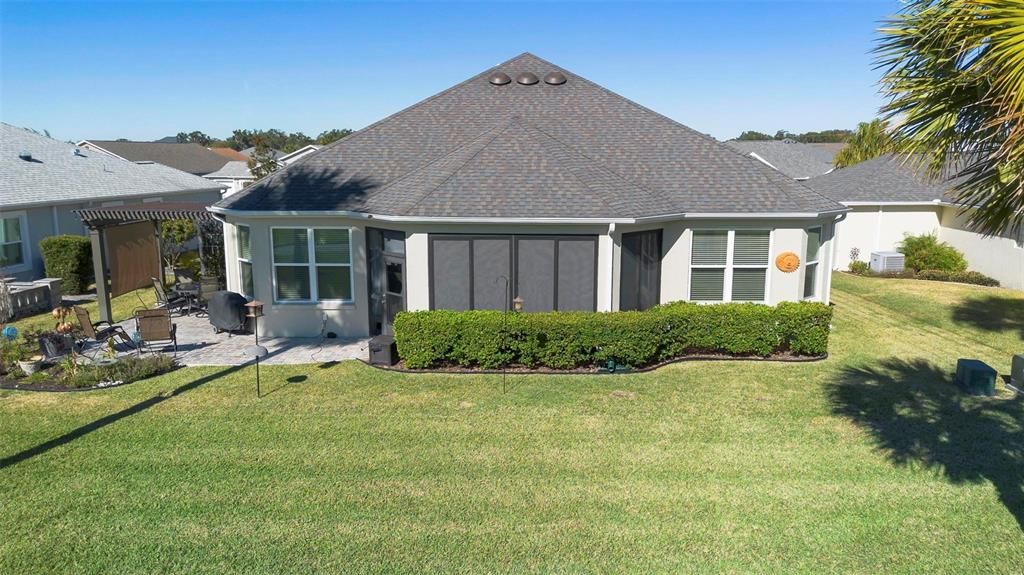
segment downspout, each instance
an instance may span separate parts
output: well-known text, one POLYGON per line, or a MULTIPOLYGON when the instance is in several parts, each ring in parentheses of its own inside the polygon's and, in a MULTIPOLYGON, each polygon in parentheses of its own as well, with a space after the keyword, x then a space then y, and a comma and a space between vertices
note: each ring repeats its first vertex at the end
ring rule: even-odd
POLYGON ((825 278, 826 287, 825 292, 827 299, 823 302, 828 306, 831 302, 831 295, 832 273, 838 248, 838 224, 846 219, 848 212, 844 212, 836 217, 833 222, 832 235, 831 241, 833 245, 832 254, 832 259, 829 263, 828 269, 829 267, 828 273, 825 278))

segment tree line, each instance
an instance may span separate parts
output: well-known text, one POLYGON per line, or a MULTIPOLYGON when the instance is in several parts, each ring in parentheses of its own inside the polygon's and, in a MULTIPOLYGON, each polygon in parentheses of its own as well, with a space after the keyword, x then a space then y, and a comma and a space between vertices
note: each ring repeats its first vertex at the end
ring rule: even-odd
POLYGON ((218 139, 210 136, 201 131, 183 132, 178 133, 176 137, 178 143, 196 143, 205 147, 220 147, 229 148, 239 151, 252 147, 264 147, 286 153, 292 152, 310 144, 327 145, 352 133, 353 129, 327 129, 314 138, 307 135, 302 132, 287 132, 276 129, 261 130, 255 129, 235 129, 227 139, 218 139))
POLYGON ((742 141, 752 141, 783 140, 788 139, 803 143, 836 143, 847 142, 853 134, 853 130, 843 129, 832 129, 820 131, 811 131, 799 134, 790 132, 786 130, 779 130, 773 135, 768 134, 756 131, 744 131, 735 139, 742 141))

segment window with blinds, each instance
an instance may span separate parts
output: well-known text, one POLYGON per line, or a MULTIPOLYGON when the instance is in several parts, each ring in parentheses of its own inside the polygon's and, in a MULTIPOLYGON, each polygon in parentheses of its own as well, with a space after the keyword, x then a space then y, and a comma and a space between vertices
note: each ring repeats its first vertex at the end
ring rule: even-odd
POLYGON ((252 272, 251 251, 251 234, 249 226, 241 225, 236 225, 237 237, 237 257, 239 269, 240 289, 243 295, 250 298, 254 297, 253 276, 252 272))
POLYGON ((340 301, 353 301, 353 287, 351 249, 351 231, 346 228, 273 228, 271 232, 275 290, 276 301, 283 302, 340 301))
POLYGON ((803 298, 812 298, 817 295, 818 271, 818 264, 821 240, 822 229, 820 227, 807 230, 804 273, 803 298))
POLYGON ((742 301, 761 302, 766 300, 766 288, 770 246, 770 230, 694 230, 692 234, 690 282, 690 300, 711 302, 722 301, 742 301))

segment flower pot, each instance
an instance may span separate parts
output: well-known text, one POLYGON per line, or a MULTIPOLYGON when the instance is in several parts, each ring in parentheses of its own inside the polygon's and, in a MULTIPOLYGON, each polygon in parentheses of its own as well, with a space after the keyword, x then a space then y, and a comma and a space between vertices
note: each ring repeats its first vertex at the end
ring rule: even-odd
POLYGON ((42 365, 42 361, 37 359, 30 360, 19 360, 18 364, 21 370, 27 375, 31 375, 39 371, 42 365))

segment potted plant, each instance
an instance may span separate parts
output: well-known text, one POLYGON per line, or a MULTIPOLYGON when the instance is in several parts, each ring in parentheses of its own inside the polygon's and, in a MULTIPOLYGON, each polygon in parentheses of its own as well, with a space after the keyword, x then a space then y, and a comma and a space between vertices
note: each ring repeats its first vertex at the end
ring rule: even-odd
POLYGON ((26 346, 23 341, 17 341, 11 342, 6 346, 5 353, 5 357, 17 363, 19 367, 27 376, 37 372, 41 368, 43 358, 41 354, 31 352, 26 346))

